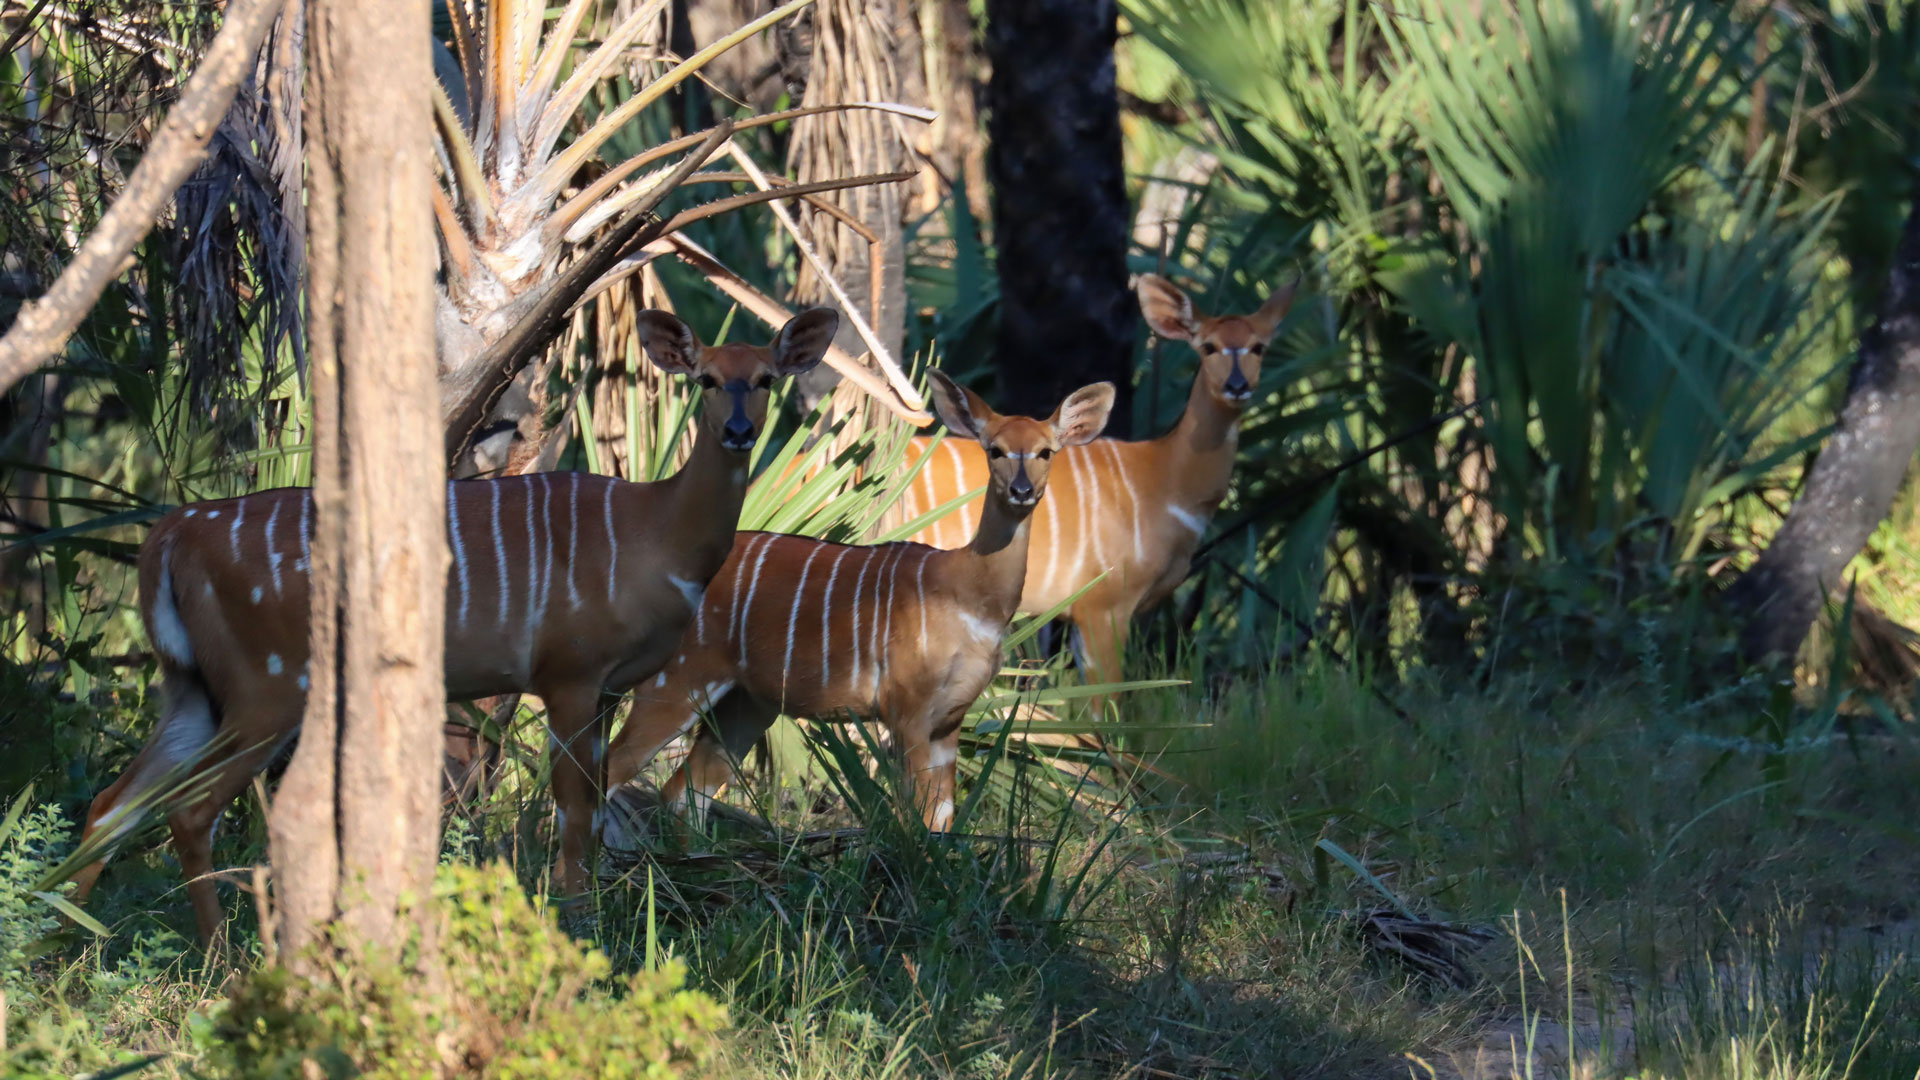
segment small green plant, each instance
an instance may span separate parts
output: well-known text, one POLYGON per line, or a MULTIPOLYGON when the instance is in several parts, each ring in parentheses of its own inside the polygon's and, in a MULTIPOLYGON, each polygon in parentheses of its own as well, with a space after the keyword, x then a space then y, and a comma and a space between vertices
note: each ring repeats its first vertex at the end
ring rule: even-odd
POLYGON ((433 978, 421 978, 416 957, 371 954, 350 962, 339 938, 328 941, 318 977, 299 976, 283 968, 264 969, 248 978, 203 1028, 210 1076, 234 1080, 277 1080, 284 1077, 450 1078, 483 1076, 502 1079, 675 1077, 713 1062, 727 1014, 704 993, 683 989, 684 967, 673 961, 616 979, 607 954, 566 937, 545 909, 530 901, 506 865, 479 868, 454 864, 441 867, 436 884, 441 954, 433 978))
POLYGON ((0 824, 0 994, 25 988, 28 965, 42 952, 46 939, 58 929, 60 909, 70 906, 59 893, 48 891, 42 883, 49 869, 59 861, 56 851, 69 830, 57 809, 50 805, 33 806, 31 789, 18 796, 0 824))

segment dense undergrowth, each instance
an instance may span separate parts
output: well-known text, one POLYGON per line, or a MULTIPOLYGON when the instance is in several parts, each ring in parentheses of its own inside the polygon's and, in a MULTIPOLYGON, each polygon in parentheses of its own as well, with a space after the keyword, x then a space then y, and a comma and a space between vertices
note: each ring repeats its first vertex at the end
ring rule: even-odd
MULTIPOLYGON (((975 805, 960 837, 934 837, 886 807, 887 772, 842 771, 858 737, 819 736, 813 756, 763 774, 754 795, 773 828, 727 814, 706 831, 648 820, 642 852, 611 856, 595 903, 557 916, 593 953, 555 937, 554 918, 466 865, 498 865, 543 896, 548 809, 505 784, 448 830, 448 924, 486 932, 449 950, 448 1000, 487 1003, 464 1021, 494 1032, 503 1063, 520 1023, 543 1031, 526 1067, 483 1075, 635 1075, 553 1064, 618 1030, 626 1043, 712 1037, 715 1057, 693 1076, 1360 1076, 1441 1073, 1476 1058, 1493 1074, 1535 1068, 1667 1076, 1911 1076, 1920 1065, 1920 976, 1909 961, 1920 750, 1908 729, 1826 702, 1784 704, 1757 682, 1701 696, 1674 685, 1650 650, 1643 663, 1599 677, 1514 665, 1473 685, 1424 668, 1378 682, 1321 658, 1211 691, 1172 687, 1133 694, 1133 717, 1206 718, 1139 748, 1159 770, 1123 809, 1088 800, 1063 812, 1035 794, 1055 783, 1054 770, 1007 745, 980 750, 974 763, 1008 780, 975 805), (675 1006, 665 970, 685 970, 691 988, 725 1007, 729 1029, 695 1000, 675 1006)), ((90 908, 111 933, 69 928, 38 953, 7 953, 9 1067, 21 1075, 73 1076, 151 1057, 151 1075, 294 1076, 258 1065, 322 1045, 343 1047, 335 1065, 399 1032, 458 1030, 435 1008, 380 993, 380 972, 352 971, 349 991, 300 990, 260 974, 253 902, 234 889, 231 950, 211 965, 183 943, 190 919, 167 855, 157 850, 116 861, 90 908)), ((0 853, 0 943, 42 938, 49 910, 20 886, 53 862, 67 841, 48 808, 25 816, 0 853)), ((219 865, 246 867, 264 856, 257 814, 243 808, 219 842, 219 865)))

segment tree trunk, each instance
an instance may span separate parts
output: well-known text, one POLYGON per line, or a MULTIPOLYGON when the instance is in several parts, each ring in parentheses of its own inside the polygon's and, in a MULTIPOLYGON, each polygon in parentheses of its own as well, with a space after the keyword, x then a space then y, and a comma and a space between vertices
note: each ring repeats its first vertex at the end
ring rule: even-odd
POLYGON ((1778 534, 1755 565, 1729 590, 1728 601, 1745 614, 1742 648, 1750 661, 1792 660, 1819 609, 1824 594, 1845 589, 1841 574, 1889 509, 1920 440, 1920 183, 1915 183, 1913 200, 1883 295, 1876 324, 1863 334, 1838 426, 1806 478, 1805 488, 1778 534))
POLYGON ((1114 0, 988 0, 986 47, 992 70, 988 86, 989 174, 993 184, 994 234, 1001 290, 996 362, 1000 379, 997 407, 1008 412, 1045 415, 1071 390, 1092 381, 1112 380, 1120 391, 1109 432, 1126 435, 1131 425, 1131 366, 1137 311, 1128 287, 1125 259, 1130 221, 1123 176, 1114 53, 1118 13, 1114 0))
MULTIPOLYGON (((924 79, 910 69, 921 62, 917 33, 908 11, 896 0, 821 0, 812 8, 812 49, 802 106, 881 100, 917 105, 924 96, 924 79)), ((910 192, 903 184, 827 193, 821 200, 841 209, 860 230, 818 208, 795 207, 809 239, 883 345, 898 358, 904 338, 906 298, 904 271, 904 207, 910 192)), ((893 172, 912 167, 899 118, 875 110, 812 115, 796 121, 788 159, 801 183, 852 175, 893 172)), ((819 276, 803 260, 796 294, 799 304, 841 308, 819 276)), ((810 409, 840 381, 836 373, 823 365, 798 379, 804 406, 810 409)), ((867 351, 851 319, 842 317, 836 343, 853 356, 867 351)))
POLYGON ((309 273, 314 510, 311 568, 312 662, 302 739, 274 803, 270 829, 279 903, 281 954, 294 962, 326 925, 337 921, 357 946, 397 947, 413 929, 430 932, 423 905, 404 918, 402 901, 427 897, 436 860, 443 711, 443 621, 447 550, 442 439, 435 375, 433 275, 436 255, 427 199, 432 165, 428 0, 308 0, 305 126, 310 140, 309 273))

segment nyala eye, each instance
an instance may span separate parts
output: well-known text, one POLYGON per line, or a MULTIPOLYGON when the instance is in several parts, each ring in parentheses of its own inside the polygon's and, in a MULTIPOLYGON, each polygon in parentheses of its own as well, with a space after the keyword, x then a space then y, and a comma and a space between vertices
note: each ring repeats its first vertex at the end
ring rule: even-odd
POLYGON ((711 375, 707 374, 701 374, 697 380, 700 387, 709 390, 716 388, 718 384, 717 380, 711 375))
POLYGON ((762 375, 755 384, 758 389, 769 389, 773 384, 774 380, 771 375, 762 375))
POLYGON ((1043 448, 1037 452, 1037 457, 1041 460, 1049 460, 1053 454, 1053 450, 1049 448, 1043 448))
POLYGON ((989 447, 988 453, 990 458, 996 460, 1003 458, 1005 454, 1004 450, 997 446, 989 447))
POLYGON ((1218 346, 1213 342, 1207 341, 1202 343, 1201 348, 1202 354, 1210 356, 1218 352, 1218 346))
POLYGON ((1257 356, 1263 354, 1265 347, 1264 343, 1256 342, 1249 346, 1248 351, 1257 356))

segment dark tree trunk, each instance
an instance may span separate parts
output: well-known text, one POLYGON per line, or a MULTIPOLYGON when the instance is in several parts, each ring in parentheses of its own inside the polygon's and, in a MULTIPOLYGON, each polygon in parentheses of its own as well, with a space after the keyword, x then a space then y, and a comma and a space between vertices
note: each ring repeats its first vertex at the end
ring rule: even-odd
POLYGON ((328 924, 339 922, 355 945, 397 947, 415 930, 428 939, 433 927, 424 903, 403 913, 404 899, 429 896, 439 833, 439 773, 443 731, 443 614, 447 564, 445 483, 433 329, 435 242, 427 199, 393 196, 428 189, 432 167, 428 0, 307 0, 305 126, 310 139, 308 248, 314 497, 310 574, 312 655, 302 738, 274 802, 269 826, 279 905, 281 954, 295 965, 328 924))
POLYGON ((1729 590, 1729 601, 1745 614, 1742 648, 1750 661, 1792 660, 1817 613, 1824 593, 1844 590, 1841 573, 1888 511, 1920 441, 1920 186, 1919 182, 1889 274, 1876 324, 1863 334, 1838 425, 1806 479, 1805 490, 1761 559, 1729 590))
POLYGON ((1115 0, 989 0, 985 49, 990 60, 988 172, 993 185, 994 233, 1002 289, 996 360, 999 377, 998 409, 1045 416, 1072 389, 1099 380, 1113 381, 1120 391, 1109 433, 1127 434, 1131 416, 1131 363, 1137 311, 1128 287, 1125 260, 1130 221, 1123 177, 1114 54, 1118 17, 1115 0))

